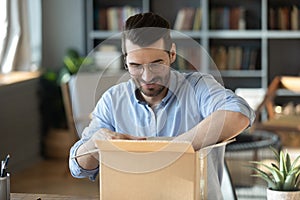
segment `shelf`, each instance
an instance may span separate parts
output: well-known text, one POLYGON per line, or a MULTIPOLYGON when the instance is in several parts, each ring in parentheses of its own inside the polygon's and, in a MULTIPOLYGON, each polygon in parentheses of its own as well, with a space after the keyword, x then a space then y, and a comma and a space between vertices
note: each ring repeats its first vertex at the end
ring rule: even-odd
POLYGON ((116 37, 117 35, 118 37, 121 32, 122 31, 105 31, 93 30, 95 31, 91 31, 89 35, 90 38, 93 39, 102 39, 104 40, 115 36, 116 37))
POLYGON ((179 39, 188 37, 195 38, 201 38, 201 37, 203 34, 203 32, 199 31, 186 31, 172 30, 171 35, 171 37, 175 39, 179 39))
MULTIPOLYGON (((207 31, 208 32, 202 31, 181 31, 173 30, 172 35, 173 38, 178 39, 186 37, 186 36, 194 38, 201 38, 205 33, 209 38, 218 39, 260 39, 263 37, 271 39, 299 39, 300 37, 300 31, 271 31, 249 30, 240 30, 235 31, 231 30, 227 30, 207 31)), ((95 30, 90 32, 89 37, 92 39, 106 39, 121 33, 121 31, 107 31, 95 30)))
POLYGON ((262 36, 262 31, 258 30, 217 30, 213 31, 208 31, 207 33, 209 37, 210 38, 233 39, 260 39, 262 36))
MULTIPOLYGON (((228 86, 233 88, 240 85, 252 87, 255 86, 266 88, 274 76, 282 74, 291 75, 300 75, 297 55, 300 53, 300 30, 272 30, 268 29, 269 25, 268 12, 270 7, 283 6, 282 2, 278 0, 250 0, 237 2, 233 0, 228 1, 218 0, 185 0, 175 1, 169 0, 165 1, 153 0, 137 0, 133 1, 129 0, 124 1, 114 0, 89 0, 90 4, 87 10, 87 21, 87 49, 90 50, 98 44, 108 38, 114 37, 119 40, 121 31, 113 31, 97 30, 95 26, 93 14, 93 4, 110 6, 114 5, 123 6, 128 5, 134 7, 139 6, 145 11, 149 11, 160 14, 170 22, 172 27, 174 27, 179 9, 191 7, 196 8, 201 7, 202 11, 201 24, 200 30, 185 30, 187 31, 172 30, 171 35, 177 45, 178 53, 181 46, 189 56, 194 55, 190 44, 186 39, 192 39, 201 45, 201 47, 212 54, 214 47, 225 47, 217 49, 223 54, 216 54, 224 56, 222 62, 215 62, 220 61, 220 57, 216 57, 214 62, 225 69, 233 69, 230 67, 224 68, 224 66, 231 66, 232 62, 227 61, 230 46, 231 57, 230 61, 238 62, 237 59, 232 59, 232 49, 236 48, 238 53, 234 55, 240 55, 240 48, 242 48, 242 60, 247 60, 248 49, 258 51, 252 55, 257 56, 255 66, 247 69, 258 69, 256 70, 232 70, 217 72, 221 74, 224 78, 228 79, 228 86), (221 28, 228 28, 228 19, 229 21, 229 28, 235 28, 236 22, 235 20, 230 23, 230 19, 224 18, 228 13, 224 15, 217 14, 222 17, 219 20, 227 26, 211 26, 212 14, 212 9, 226 8, 227 11, 240 6, 246 10, 246 15, 237 15, 242 17, 245 21, 245 26, 242 26, 243 30, 231 29, 210 29, 210 27, 221 28)), ((300 10, 300 5, 297 0, 294 0, 283 3, 287 6, 296 5, 300 10)), ((203 65, 203 71, 210 73, 216 73, 209 69, 209 65, 203 65)))
POLYGON ((266 33, 266 37, 270 39, 300 39, 300 31, 277 31, 273 30, 271 31, 267 31, 266 33))
POLYGON ((239 78, 245 77, 254 78, 258 77, 256 78, 261 78, 262 76, 262 71, 260 70, 225 70, 217 72, 215 71, 211 71, 212 74, 218 74, 220 73, 222 77, 241 77, 239 78))

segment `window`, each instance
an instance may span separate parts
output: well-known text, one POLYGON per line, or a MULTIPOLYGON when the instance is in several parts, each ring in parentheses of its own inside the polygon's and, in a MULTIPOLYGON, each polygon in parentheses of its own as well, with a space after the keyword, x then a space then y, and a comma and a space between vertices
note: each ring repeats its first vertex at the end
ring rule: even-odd
POLYGON ((0 73, 8 73, 12 71, 33 71, 37 70, 40 64, 41 60, 41 0, 1 0, 0 5, 0 73))

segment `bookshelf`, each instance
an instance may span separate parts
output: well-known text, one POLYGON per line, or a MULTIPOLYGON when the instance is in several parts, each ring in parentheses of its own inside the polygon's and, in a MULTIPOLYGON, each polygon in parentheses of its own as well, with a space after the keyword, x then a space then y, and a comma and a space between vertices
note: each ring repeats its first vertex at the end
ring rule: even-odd
MULTIPOLYGON (((133 8, 143 12, 152 11, 161 15, 170 21, 173 28, 177 27, 181 33, 192 38, 201 45, 212 56, 214 61, 225 63, 220 70, 225 86, 231 89, 235 89, 239 87, 248 87, 246 88, 259 87, 266 88, 272 79, 277 75, 300 75, 300 65, 298 59, 300 52, 300 21, 299 16, 300 2, 296 0, 283 1, 281 0, 247 0, 241 1, 229 0, 225 1, 221 0, 166 0, 162 1, 158 0, 126 0, 122 1, 114 0, 86 0, 86 4, 87 52, 89 52, 98 44, 102 41, 118 32, 118 30, 113 30, 105 28, 99 28, 99 22, 100 10, 108 10, 112 8, 124 9, 133 8), (186 16, 193 19, 200 7, 200 17, 196 19, 201 23, 197 26, 192 23, 188 27, 182 27, 178 21, 179 15, 185 16, 184 11, 193 12, 193 16, 186 16), (220 52, 224 54, 222 58, 226 57, 226 61, 218 61, 220 52), (234 62, 240 64, 232 64, 232 57, 234 57, 234 62)), ((176 44, 184 44, 184 38, 174 34, 176 44)), ((208 66, 204 66, 203 71, 213 73, 215 72, 208 66)))

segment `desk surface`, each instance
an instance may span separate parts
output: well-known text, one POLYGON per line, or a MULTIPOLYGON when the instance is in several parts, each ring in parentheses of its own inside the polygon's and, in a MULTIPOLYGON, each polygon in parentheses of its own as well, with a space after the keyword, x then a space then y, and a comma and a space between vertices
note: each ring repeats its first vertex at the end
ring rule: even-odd
POLYGON ((95 197, 79 196, 64 195, 50 194, 36 194, 18 193, 11 193, 11 200, 84 200, 99 200, 99 197, 95 197))

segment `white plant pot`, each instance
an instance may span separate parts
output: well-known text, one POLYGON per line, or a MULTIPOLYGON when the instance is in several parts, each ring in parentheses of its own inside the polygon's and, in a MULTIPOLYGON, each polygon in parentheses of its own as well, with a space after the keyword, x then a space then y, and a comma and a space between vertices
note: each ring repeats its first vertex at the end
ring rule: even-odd
POLYGON ((269 189, 267 189, 267 200, 299 200, 300 198, 300 191, 277 191, 269 189))

